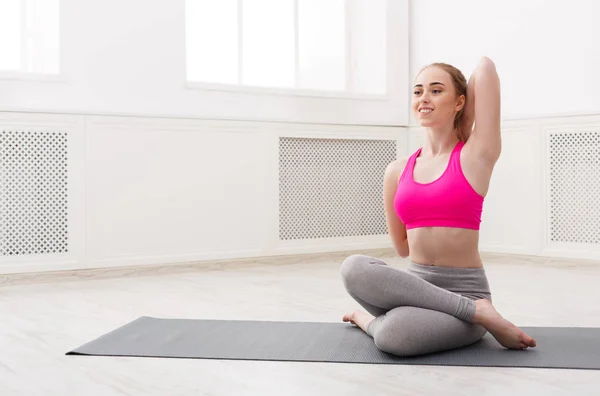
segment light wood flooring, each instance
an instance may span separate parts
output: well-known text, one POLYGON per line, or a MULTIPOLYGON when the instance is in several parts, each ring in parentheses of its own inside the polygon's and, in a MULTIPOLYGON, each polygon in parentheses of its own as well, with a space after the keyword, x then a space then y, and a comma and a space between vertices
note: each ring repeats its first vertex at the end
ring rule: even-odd
MULTIPOLYGON (((572 370, 312 363, 64 356, 66 352, 143 315, 159 317, 340 322, 343 314, 359 307, 345 292, 339 276, 340 263, 349 252, 306 257, 284 258, 170 267, 83 271, 66 274, 49 274, 0 276, 0 395, 65 395, 145 395, 358 395, 511 395, 600 395, 600 370, 572 370)), ((600 326, 600 263, 487 254, 484 258, 496 308, 508 319, 522 326, 600 326)), ((406 266, 406 261, 394 258, 386 251, 368 252, 399 268, 406 266)))

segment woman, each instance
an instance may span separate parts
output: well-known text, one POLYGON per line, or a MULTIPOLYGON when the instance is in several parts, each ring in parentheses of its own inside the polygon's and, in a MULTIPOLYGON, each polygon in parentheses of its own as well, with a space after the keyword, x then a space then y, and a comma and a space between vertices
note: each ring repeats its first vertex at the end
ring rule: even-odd
POLYGON ((356 325, 373 338, 377 347, 386 352, 401 356, 418 355, 466 346, 480 340, 488 330, 500 344, 511 349, 523 349, 536 346, 535 340, 499 314, 491 303, 491 292, 478 248, 479 230, 484 198, 487 193, 493 169, 501 151, 500 110, 500 85, 494 62, 483 56, 468 82, 460 71, 447 64, 435 63, 424 68, 417 76, 413 93, 412 110, 420 125, 426 129, 426 139, 423 146, 409 157, 400 159, 388 165, 384 178, 384 204, 388 229, 395 249, 400 256, 410 258, 408 271, 397 270, 374 258, 361 255, 349 256, 342 265, 341 271, 344 284, 348 292, 367 312, 358 310, 344 316, 343 320, 356 325))

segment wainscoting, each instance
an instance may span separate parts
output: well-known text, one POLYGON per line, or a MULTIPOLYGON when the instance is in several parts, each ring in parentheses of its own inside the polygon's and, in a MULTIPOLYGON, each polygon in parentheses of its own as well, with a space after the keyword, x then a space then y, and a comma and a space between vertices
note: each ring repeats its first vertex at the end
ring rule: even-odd
POLYGON ((343 126, 184 119, 21 113, 0 113, 0 129, 2 133, 1 204, 0 273, 11 273, 161 264, 390 247, 382 209, 381 180, 386 164, 406 151, 407 128, 343 126))
MULTIPOLYGON (((346 126, 110 116, 27 113, 0 113, 1 146, 0 189, 0 274, 178 263, 215 260, 389 248, 381 198, 381 180, 387 162, 412 152, 421 144, 420 128, 346 126)), ((512 121, 503 123, 503 151, 485 204, 480 247, 486 252, 600 260, 600 210, 594 201, 600 194, 600 116, 512 121)))

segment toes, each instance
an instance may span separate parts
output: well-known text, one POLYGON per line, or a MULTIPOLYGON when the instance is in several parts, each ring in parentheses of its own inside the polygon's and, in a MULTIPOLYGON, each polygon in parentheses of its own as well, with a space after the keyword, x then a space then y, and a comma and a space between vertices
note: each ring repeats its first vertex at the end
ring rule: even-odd
POLYGON ((530 347, 536 347, 537 344, 536 344, 535 340, 531 339, 529 339, 520 342, 521 349, 526 349, 530 347))
POLYGON ((526 345, 530 347, 534 347, 536 346, 536 342, 532 337, 528 336, 527 337, 524 341, 526 345))

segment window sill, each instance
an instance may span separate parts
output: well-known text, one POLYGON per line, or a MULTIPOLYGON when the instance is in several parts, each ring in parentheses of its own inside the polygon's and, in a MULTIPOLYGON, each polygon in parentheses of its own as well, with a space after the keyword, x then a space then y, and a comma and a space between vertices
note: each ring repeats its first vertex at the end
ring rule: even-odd
POLYGON ((234 93, 244 93, 264 95, 273 95, 299 97, 326 98, 357 100, 384 101, 388 100, 388 96, 384 94, 364 94, 334 91, 327 91, 300 89, 278 88, 238 85, 229 84, 209 83, 187 81, 185 85, 188 89, 212 91, 218 91, 234 93))
POLYGON ((11 71, 0 71, 0 80, 6 80, 27 81, 50 82, 66 82, 66 77, 62 74, 54 74, 32 73, 27 72, 11 71))

